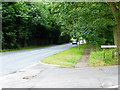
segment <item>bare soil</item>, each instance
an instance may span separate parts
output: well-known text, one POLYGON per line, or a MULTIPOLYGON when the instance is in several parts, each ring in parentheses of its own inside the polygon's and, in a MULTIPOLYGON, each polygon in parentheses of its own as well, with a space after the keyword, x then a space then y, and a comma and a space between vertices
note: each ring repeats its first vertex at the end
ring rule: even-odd
POLYGON ((77 68, 88 67, 89 66, 88 63, 90 52, 90 46, 87 46, 85 50, 83 55, 75 66, 77 68))

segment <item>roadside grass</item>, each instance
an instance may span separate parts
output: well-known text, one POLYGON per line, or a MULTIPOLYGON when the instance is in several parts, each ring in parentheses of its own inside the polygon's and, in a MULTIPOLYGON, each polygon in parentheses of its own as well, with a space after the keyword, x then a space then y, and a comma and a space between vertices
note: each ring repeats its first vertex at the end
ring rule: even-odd
POLYGON ((40 61, 47 64, 49 64, 62 65, 72 67, 76 66, 75 65, 83 54, 84 51, 86 47, 86 45, 78 45, 80 46, 73 47, 71 48, 58 53, 48 57, 40 61))
POLYGON ((56 46, 54 45, 47 45, 43 46, 29 46, 21 48, 11 49, 4 49, 2 50, 1 48, 0 52, 8 52, 13 51, 24 50, 28 49, 39 48, 51 46, 56 46))
MULTIPOLYGON (((29 46, 21 48, 11 49, 0 49, 0 52, 8 52, 21 50, 31 49, 36 48, 40 48, 45 47, 58 45, 63 45, 61 44, 51 44, 53 45, 49 45, 39 46, 29 46)), ((63 43, 66 44, 70 44, 68 43, 63 43)))
POLYGON ((117 65, 118 64, 118 60, 117 57, 113 58, 112 57, 112 52, 116 49, 106 49, 105 51, 103 49, 97 48, 96 50, 92 49, 91 50, 90 58, 89 59, 89 65, 92 66, 96 66, 94 67, 99 66, 104 66, 117 65), (105 52, 105 59, 104 56, 104 52, 105 52))

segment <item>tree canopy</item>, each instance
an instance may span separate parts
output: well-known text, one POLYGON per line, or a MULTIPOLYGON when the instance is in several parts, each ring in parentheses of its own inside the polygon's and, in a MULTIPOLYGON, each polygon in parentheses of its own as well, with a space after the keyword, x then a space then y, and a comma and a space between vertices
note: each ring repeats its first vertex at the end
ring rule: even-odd
POLYGON ((53 6, 52 12, 55 18, 56 17, 57 24, 60 25, 62 27, 63 31, 69 33, 70 36, 71 34, 71 37, 78 38, 82 37, 86 39, 89 43, 90 42, 97 44, 113 44, 113 32, 112 30, 115 24, 114 18, 111 11, 109 5, 108 7, 107 3, 91 3, 93 2, 87 3, 83 2, 78 3, 74 2, 70 3, 71 2, 67 3, 65 2, 63 3, 52 3, 52 8, 53 6))
POLYGON ((40 3, 35 3, 37 2, 32 3, 28 2, 4 2, 3 4, 2 2, 3 8, 2 7, 3 19, 2 17, 3 25, 3 41, 2 43, 3 47, 1 48, 18 48, 31 45, 40 45, 57 44, 62 43, 69 42, 69 35, 67 35, 61 36, 61 32, 59 27, 54 20, 51 15, 49 9, 46 4, 48 3, 43 4, 42 2, 40 3))
POLYGON ((99 44, 113 44, 114 42, 113 30, 115 29, 115 24, 116 26, 114 15, 113 17, 112 11, 108 4, 106 3, 100 2, 102 3, 94 2, 5 2, 1 5, 3 5, 3 12, 2 10, 3 16, 3 48, 17 48, 25 46, 34 45, 58 44, 61 43, 69 42, 70 38, 75 38, 79 40, 82 38, 86 39, 88 43, 99 44))

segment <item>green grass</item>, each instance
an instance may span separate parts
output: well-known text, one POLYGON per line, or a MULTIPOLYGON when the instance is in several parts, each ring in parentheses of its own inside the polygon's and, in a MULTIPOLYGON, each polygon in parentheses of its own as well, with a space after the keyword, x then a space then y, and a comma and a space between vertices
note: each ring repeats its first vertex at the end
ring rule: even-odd
POLYGON ((118 60, 115 56, 115 58, 112 58, 112 51, 113 53, 114 49, 107 49, 105 50, 97 48, 95 52, 92 48, 89 60, 89 65, 92 66, 104 66, 117 65, 118 64, 118 60), (104 56, 104 51, 106 55, 105 54, 105 59, 104 56))
POLYGON ((76 66, 75 65, 78 61, 82 55, 86 47, 86 45, 82 45, 74 47, 71 48, 58 53, 48 57, 40 61, 47 64, 49 64, 62 65, 72 67, 76 66))

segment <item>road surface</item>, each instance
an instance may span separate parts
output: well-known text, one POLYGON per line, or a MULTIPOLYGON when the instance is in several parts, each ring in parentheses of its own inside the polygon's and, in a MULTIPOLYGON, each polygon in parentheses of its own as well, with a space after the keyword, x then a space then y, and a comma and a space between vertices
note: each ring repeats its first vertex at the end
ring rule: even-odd
MULTIPOLYGON (((1 78, 0 76, 0 87, 3 88, 12 88, 12 89, 13 90, 18 90, 13 88, 95 88, 95 89, 96 90, 96 88, 100 88, 102 89, 98 89, 101 90, 105 90, 103 88, 117 88, 112 90, 118 90, 117 87, 118 89, 118 67, 117 65, 113 66, 99 67, 93 67, 75 68, 67 68, 52 66, 45 65, 38 63, 38 64, 32 67, 22 70, 15 72, 17 73, 11 74, 10 74, 1 78)), ((8 89, 4 89, 2 90, 6 90, 8 89)), ((107 90, 111 90, 111 89, 110 89, 107 90)), ((29 89, 31 90, 33 89, 29 89)), ((38 90, 40 89, 36 89, 38 90)))
POLYGON ((10 52, 0 53, 0 76, 2 76, 13 73, 20 69, 33 64, 39 61, 40 60, 44 59, 44 58, 59 52, 69 48, 74 47, 70 44, 66 44, 62 45, 52 46, 39 48, 24 50, 10 52))

